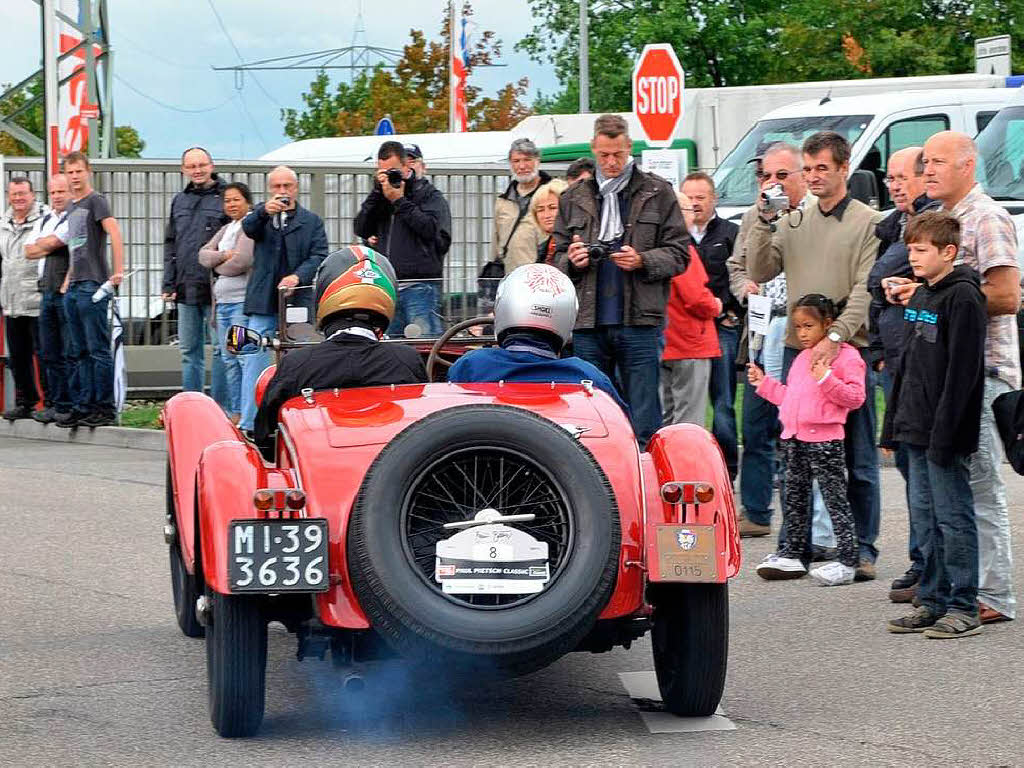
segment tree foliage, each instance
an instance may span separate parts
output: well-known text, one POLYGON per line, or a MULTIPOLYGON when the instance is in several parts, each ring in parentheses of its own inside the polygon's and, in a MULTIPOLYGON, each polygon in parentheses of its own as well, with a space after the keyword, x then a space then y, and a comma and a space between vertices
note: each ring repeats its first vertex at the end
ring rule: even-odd
MULTIPOLYGON (((626 111, 631 107, 631 67, 640 50, 648 43, 672 43, 685 71, 688 87, 731 86, 836 79, 952 74, 973 71, 973 39, 1009 32, 1013 39, 1015 72, 1024 67, 1024 0, 591 0, 589 20, 590 100, 592 111, 626 111)), ((531 33, 516 45, 537 61, 552 63, 564 89, 557 94, 541 95, 533 105, 539 113, 574 112, 578 110, 578 0, 528 0, 536 23, 531 33)))
MULTIPOLYGON (((402 56, 393 71, 379 67, 371 73, 362 72, 349 83, 339 82, 332 92, 330 79, 326 72, 320 71, 302 97, 305 106, 303 110, 285 109, 281 111, 285 134, 294 140, 323 137, 371 134, 378 120, 385 115, 390 115, 399 133, 447 132, 449 103, 448 38, 449 23, 446 12, 440 31, 439 40, 428 40, 422 30, 410 30, 410 40, 404 47, 402 56)), ((505 86, 493 97, 484 97, 479 87, 467 83, 466 96, 470 128, 474 130, 507 130, 532 112, 523 102, 529 84, 526 77, 505 86)), ((493 64, 501 55, 501 42, 491 30, 479 34, 469 53, 470 73, 477 67, 493 64)), ((471 16, 472 8, 466 2, 463 11, 471 16)))

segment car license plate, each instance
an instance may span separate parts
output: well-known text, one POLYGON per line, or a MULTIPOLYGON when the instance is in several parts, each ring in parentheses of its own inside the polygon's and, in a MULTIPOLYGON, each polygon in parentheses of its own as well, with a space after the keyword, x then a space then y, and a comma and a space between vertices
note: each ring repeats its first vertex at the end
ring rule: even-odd
POLYGON ((293 519, 289 520, 235 520, 230 523, 228 549, 230 588, 232 592, 262 592, 267 593, 325 591, 329 588, 327 547, 328 543, 326 519, 293 519))

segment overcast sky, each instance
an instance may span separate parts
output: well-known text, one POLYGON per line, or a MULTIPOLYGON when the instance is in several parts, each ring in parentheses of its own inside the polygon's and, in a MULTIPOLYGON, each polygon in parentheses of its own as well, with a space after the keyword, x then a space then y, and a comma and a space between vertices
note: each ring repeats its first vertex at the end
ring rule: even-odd
MULTIPOLYGON (((220 158, 254 158, 289 141, 281 131, 280 108, 301 106, 300 96, 316 73, 312 71, 255 73, 265 93, 247 72, 240 93, 235 89, 234 72, 214 72, 210 67, 238 64, 238 58, 219 26, 207 0, 108 0, 115 72, 114 101, 116 123, 135 125, 146 142, 146 157, 177 157, 183 145, 202 144, 220 158), (138 92, 178 109, 211 111, 187 113, 160 106, 138 92)), ((360 0, 212 0, 246 62, 351 45, 360 0)), ((531 79, 530 101, 539 89, 549 94, 560 87, 551 72, 511 48, 534 24, 525 0, 476 0, 473 20, 482 29, 495 30, 503 42, 503 68, 478 69, 470 79, 488 93, 524 75, 531 79)), ((436 36, 446 4, 445 0, 364 0, 365 43, 384 48, 402 48, 412 28, 423 29, 430 40, 436 36)), ((39 10, 34 0, 0 0, 0 83, 15 83, 30 74, 39 64, 39 10)), ((348 77, 345 70, 331 72, 332 79, 348 77)))

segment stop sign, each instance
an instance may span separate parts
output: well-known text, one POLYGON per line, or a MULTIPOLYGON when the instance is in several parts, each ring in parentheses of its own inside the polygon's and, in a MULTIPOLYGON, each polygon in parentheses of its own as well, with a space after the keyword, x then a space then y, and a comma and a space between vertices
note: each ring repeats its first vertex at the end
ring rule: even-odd
POLYGON ((637 60, 632 77, 633 110, 649 144, 653 146, 667 146, 671 144, 682 118, 683 108, 684 72, 670 44, 651 44, 646 46, 637 60))

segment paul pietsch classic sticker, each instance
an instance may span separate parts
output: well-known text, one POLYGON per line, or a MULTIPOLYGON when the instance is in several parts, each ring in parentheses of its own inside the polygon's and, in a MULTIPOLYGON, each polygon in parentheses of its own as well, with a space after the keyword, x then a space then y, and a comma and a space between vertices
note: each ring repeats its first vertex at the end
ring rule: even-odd
POLYGON ((538 541, 527 533, 503 524, 488 524, 462 531, 436 544, 435 580, 440 583, 444 592, 450 594, 529 594, 541 592, 550 577, 547 543, 538 541))
POLYGON ((707 525, 660 525, 657 529, 657 548, 660 579, 664 581, 703 582, 717 580, 717 561, 715 555, 715 527, 707 525))

